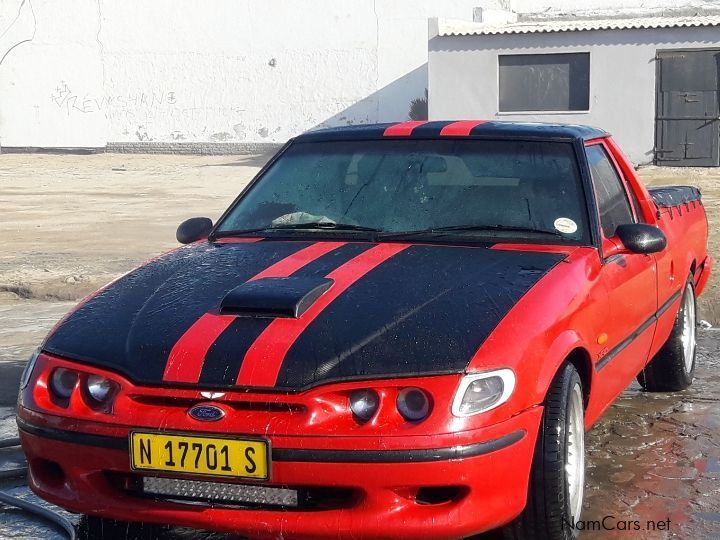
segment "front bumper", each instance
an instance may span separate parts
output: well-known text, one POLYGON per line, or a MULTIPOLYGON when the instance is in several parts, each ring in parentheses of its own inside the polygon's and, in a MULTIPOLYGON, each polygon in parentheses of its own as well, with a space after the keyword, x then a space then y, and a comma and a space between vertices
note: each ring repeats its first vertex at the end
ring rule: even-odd
POLYGON ((530 468, 542 407, 534 407, 503 422, 464 433, 460 445, 456 434, 437 435, 432 448, 416 448, 412 443, 391 449, 348 450, 363 447, 361 438, 355 438, 354 445, 338 444, 331 450, 314 436, 284 448, 272 438, 272 481, 262 485, 312 489, 341 488, 353 494, 342 506, 306 509, 224 506, 213 504, 189 504, 141 495, 128 487, 139 475, 130 468, 127 434, 116 428, 113 435, 99 435, 92 422, 73 422, 21 408, 17 411, 21 440, 28 459, 30 488, 41 497, 71 511, 121 520, 166 523, 242 534, 255 538, 458 538, 492 529, 508 522, 519 514, 525 505, 530 468), (441 497, 436 501, 418 498, 421 489, 454 494, 450 499, 441 497))

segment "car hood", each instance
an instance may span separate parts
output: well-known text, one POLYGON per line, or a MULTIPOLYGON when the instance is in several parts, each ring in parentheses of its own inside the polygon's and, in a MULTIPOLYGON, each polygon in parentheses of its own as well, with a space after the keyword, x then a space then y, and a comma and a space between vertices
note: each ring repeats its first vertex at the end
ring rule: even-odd
POLYGON ((199 243, 185 246, 152 261, 120 278, 81 304, 49 335, 42 347, 46 352, 119 372, 137 384, 193 385, 205 388, 260 387, 295 390, 330 381, 462 372, 489 334, 522 296, 566 255, 556 253, 494 249, 487 247, 263 240, 251 242, 199 243))

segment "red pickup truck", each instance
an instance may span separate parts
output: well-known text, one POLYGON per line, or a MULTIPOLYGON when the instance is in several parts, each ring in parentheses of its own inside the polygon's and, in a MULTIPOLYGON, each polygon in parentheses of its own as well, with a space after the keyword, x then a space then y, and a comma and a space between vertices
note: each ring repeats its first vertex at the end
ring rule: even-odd
POLYGON ((87 299, 57 325, 31 359, 22 378, 17 417, 32 489, 40 496, 71 511, 88 514, 87 525, 106 532, 116 520, 179 524, 266 538, 459 538, 502 526, 511 538, 573 538, 582 508, 585 470, 584 433, 635 377, 646 391, 676 391, 691 385, 695 368, 696 299, 708 282, 713 260, 707 254, 708 225, 699 190, 689 187, 645 188, 608 133, 590 127, 522 123, 459 121, 373 125, 308 132, 292 140, 266 166, 214 225, 208 218, 193 218, 180 225, 176 236, 184 245, 139 267, 87 299))

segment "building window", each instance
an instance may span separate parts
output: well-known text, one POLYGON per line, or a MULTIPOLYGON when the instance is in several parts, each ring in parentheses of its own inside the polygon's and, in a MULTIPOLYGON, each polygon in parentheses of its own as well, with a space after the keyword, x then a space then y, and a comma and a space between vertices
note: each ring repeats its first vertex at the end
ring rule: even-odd
POLYGON ((589 53, 499 55, 499 112, 536 111, 584 111, 589 109, 589 71, 590 57, 589 53))

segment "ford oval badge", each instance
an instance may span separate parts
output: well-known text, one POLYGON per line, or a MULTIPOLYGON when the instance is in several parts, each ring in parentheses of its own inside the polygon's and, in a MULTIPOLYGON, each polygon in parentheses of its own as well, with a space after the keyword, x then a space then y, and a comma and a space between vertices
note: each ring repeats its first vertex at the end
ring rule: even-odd
POLYGON ((221 409, 212 405, 202 405, 195 405, 188 410, 188 415, 194 419, 200 421, 217 421, 221 419, 225 416, 225 412, 221 409))

